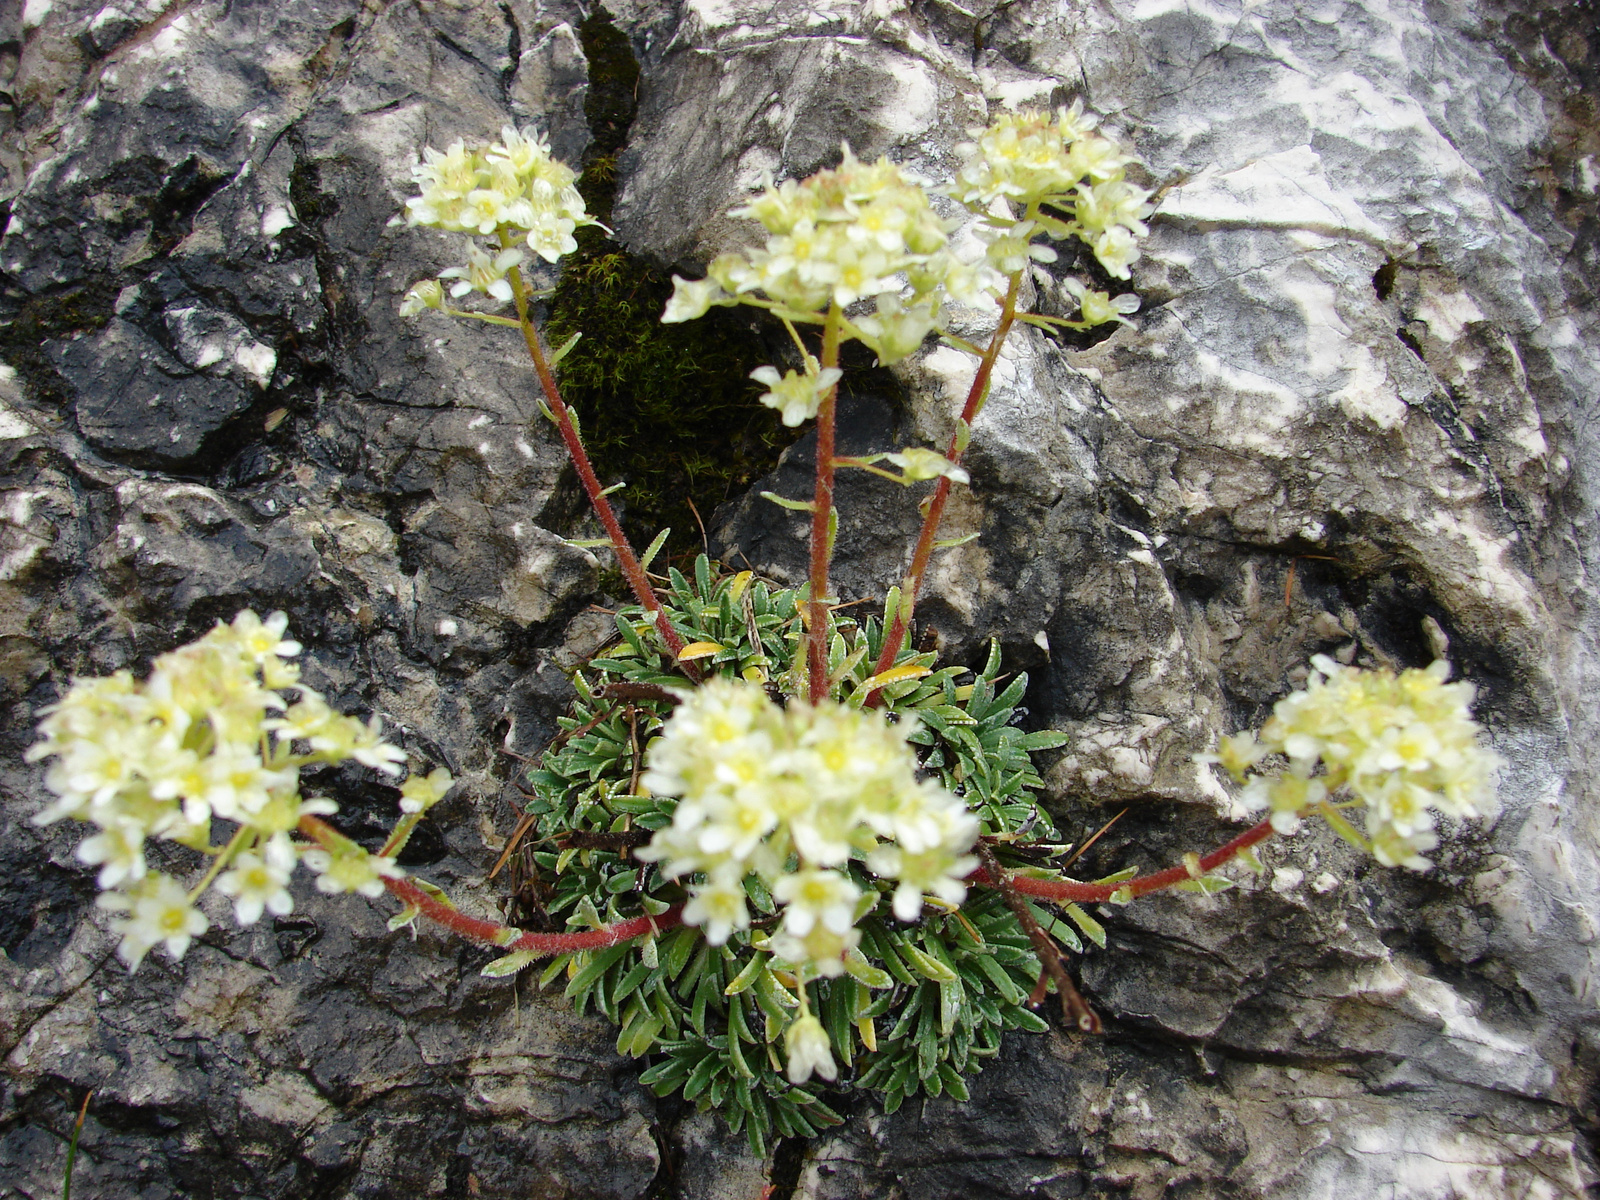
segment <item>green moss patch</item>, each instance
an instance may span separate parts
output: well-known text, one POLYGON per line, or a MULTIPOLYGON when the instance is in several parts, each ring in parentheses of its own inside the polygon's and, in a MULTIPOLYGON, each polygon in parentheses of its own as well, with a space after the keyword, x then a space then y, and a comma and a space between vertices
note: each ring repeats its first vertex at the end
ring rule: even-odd
MULTIPOLYGON (((636 544, 648 543, 661 527, 672 527, 669 554, 700 549, 700 533, 692 506, 707 520, 714 508, 774 468, 780 451, 796 436, 756 399, 762 389, 747 376, 775 356, 749 311, 718 310, 695 322, 665 327, 658 321, 673 288, 668 273, 595 229, 585 229, 547 306, 546 332, 556 346, 578 331, 584 338, 560 364, 562 395, 579 413, 587 447, 605 484, 626 480, 623 524, 636 544)), ((616 160, 636 111, 639 68, 627 39, 598 8, 578 30, 591 70, 585 110, 593 138, 578 186, 589 208, 601 221, 609 220, 616 190, 616 160)))

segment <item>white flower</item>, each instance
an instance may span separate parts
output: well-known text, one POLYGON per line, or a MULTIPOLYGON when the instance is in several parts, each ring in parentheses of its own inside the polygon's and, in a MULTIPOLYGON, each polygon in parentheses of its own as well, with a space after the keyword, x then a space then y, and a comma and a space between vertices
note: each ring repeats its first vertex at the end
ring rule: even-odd
POLYGON ((706 314, 712 306, 727 306, 737 304, 738 298, 725 293, 715 280, 707 279, 692 282, 675 274, 672 278, 675 288, 660 319, 662 323, 678 323, 696 319, 706 314))
POLYGON ((356 892, 369 898, 376 898, 384 892, 383 878, 403 878, 404 872, 394 865, 393 858, 374 855, 357 846, 347 844, 332 852, 320 848, 307 850, 301 854, 301 861, 317 875, 316 886, 322 892, 329 894, 356 892))
POLYGON ((96 835, 84 840, 77 848, 77 857, 86 864, 103 864, 97 878, 97 885, 103 889, 114 888, 126 881, 136 882, 145 876, 147 867, 144 855, 145 827, 139 821, 119 815, 96 835))
POLYGON ((923 448, 908 447, 899 452, 887 455, 886 460, 902 469, 904 480, 917 481, 931 479, 943 476, 948 477, 954 482, 965 484, 971 481, 967 471, 935 451, 923 448))
POLYGON ((1057 253, 1051 247, 1034 244, 1032 240, 1037 235, 1038 227, 1032 222, 1025 221, 997 229, 980 229, 977 236, 986 243, 985 259, 1001 275, 1008 276, 1022 270, 1032 262, 1048 264, 1057 260, 1057 253))
POLYGON ((401 811, 407 813, 423 813, 443 799, 455 782, 451 774, 443 768, 437 768, 427 775, 413 773, 401 785, 402 798, 400 804, 401 811))
POLYGON ((830 1082, 837 1080, 837 1067, 832 1056, 828 1036, 820 1021, 815 1017, 808 1014, 797 1019, 789 1026, 785 1040, 787 1063, 787 1077, 792 1084, 798 1085, 807 1081, 813 1073, 830 1082))
POLYGON ((572 218, 553 211, 534 212, 527 220, 526 244, 547 262, 554 263, 562 256, 573 252, 578 248, 574 233, 579 223, 572 218))
MULTIPOLYGON (((824 397, 843 375, 838 368, 819 369, 802 375, 790 370, 780 377, 773 366, 761 366, 751 373, 751 378, 770 388, 758 398, 765 406, 779 410, 784 425, 794 427, 815 416, 824 397)), ((806 366, 815 367, 815 360, 811 360, 806 366)))
POLYGON ((266 909, 276 915, 285 915, 293 910, 293 901, 286 887, 297 858, 285 837, 267 843, 265 857, 248 851, 240 853, 234 861, 234 866, 216 881, 217 891, 235 898, 235 915, 240 926, 254 924, 266 909))
POLYGON ((400 316, 405 317, 415 316, 426 309, 441 309, 443 302, 443 288, 436 278, 419 282, 410 288, 403 299, 400 309, 400 316))
POLYGON ((853 927, 855 904, 861 897, 861 891, 847 876, 833 870, 805 870, 783 876, 772 888, 773 898, 786 905, 784 925, 787 932, 803 939, 818 924, 837 934, 844 934, 853 927))
POLYGON ((1128 294, 1118 296, 1114 299, 1106 292, 1090 289, 1079 280, 1069 278, 1063 282, 1063 287, 1077 302, 1080 309, 1080 320, 1089 325, 1099 325, 1115 321, 1132 326, 1125 316, 1138 311, 1141 302, 1136 295, 1128 294))
POLYGON ((302 651, 301 643, 286 637, 288 617, 283 611, 273 612, 264 622, 251 610, 246 609, 237 614, 229 629, 241 652, 258 665, 263 664, 270 656, 293 657, 302 651))
POLYGON ((100 907, 128 912, 129 917, 112 921, 112 929, 123 937, 117 953, 131 971, 137 969, 144 956, 159 943, 174 960, 183 958, 193 938, 205 932, 209 925, 208 919, 193 907, 184 888, 174 879, 158 873, 149 873, 137 887, 126 894, 105 893, 98 900, 100 907))
POLYGON ((1091 246, 1097 258, 1108 273, 1116 278, 1127 280, 1130 276, 1129 266, 1140 257, 1140 251, 1132 232, 1121 226, 1115 226, 1103 232, 1091 242, 1091 246))
POLYGON ((706 883, 692 888, 690 900, 683 911, 684 923, 701 927, 709 944, 719 945, 725 944, 734 930, 744 930, 750 927, 750 917, 746 902, 746 896, 740 876, 722 873, 706 883))
POLYGON ((519 266, 524 260, 523 252, 512 249, 504 250, 492 257, 475 245, 469 248, 469 262, 467 266, 447 269, 440 272, 440 279, 453 278, 459 280, 449 288, 451 297, 458 299, 476 290, 502 303, 510 302, 513 294, 511 284, 505 277, 511 269, 519 266))
POLYGON ((1120 225, 1132 235, 1145 236, 1149 231, 1143 220, 1152 212, 1147 203, 1149 193, 1126 182, 1118 177, 1078 188, 1075 214, 1078 225, 1089 234, 1096 234, 1120 225))
POLYGON ((861 340, 874 351, 882 364, 891 365, 904 359, 919 349, 926 337, 939 323, 940 315, 932 302, 906 307, 897 295, 886 294, 877 296, 877 313, 855 317, 853 324, 861 340))

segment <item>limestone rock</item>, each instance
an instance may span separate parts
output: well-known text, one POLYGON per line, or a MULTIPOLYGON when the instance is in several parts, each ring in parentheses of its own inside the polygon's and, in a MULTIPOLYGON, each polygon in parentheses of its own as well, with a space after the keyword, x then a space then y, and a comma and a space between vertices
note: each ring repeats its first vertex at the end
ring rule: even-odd
MULTIPOLYGON (((466 780, 413 847, 415 867, 479 912, 504 898, 485 876, 513 819, 518 761, 546 742, 569 692, 562 673, 607 636, 596 560, 562 541, 578 511, 560 447, 536 411, 532 374, 505 331, 396 316, 405 288, 451 262, 449 239, 393 224, 422 148, 535 121, 570 158, 590 144, 583 10, 570 3, 32 0, 0 14, 0 593, 0 1195, 55 1195, 75 1103, 95 1089, 76 1177, 85 1195, 754 1197, 766 1176, 800 1196, 1516 1196, 1579 1196, 1592 1186, 1600 875, 1596 440, 1600 44, 1585 6, 1480 0, 1434 5, 924 3, 617 0, 609 8, 640 61, 639 111, 617 164, 616 234, 633 250, 690 275, 746 234, 725 211, 766 173, 799 176, 829 162, 840 141, 944 178, 968 129, 1000 105, 1084 101, 1137 150, 1162 206, 1129 286, 1143 301, 1132 327, 1066 346, 1027 329, 1008 345, 945 531, 981 537, 937 559, 920 613, 949 655, 970 661, 992 636, 1031 678, 1028 723, 1074 734, 1047 765, 1053 806, 1078 840, 1126 809, 1083 868, 1162 865, 1224 839, 1241 813, 1190 755, 1263 716, 1317 651, 1364 664, 1421 664, 1446 642, 1509 766, 1497 826, 1450 831, 1429 875, 1384 871, 1315 830, 1266 851, 1264 877, 1220 896, 1158 898, 1102 913, 1111 942, 1076 965, 1110 1032, 1015 1038, 975 1082, 972 1103, 919 1102, 886 1119, 867 1098, 844 1096, 845 1127, 757 1163, 713 1120, 648 1096, 603 1026, 530 989, 479 978, 486 951, 384 928, 388 908, 299 890, 292 916, 239 933, 220 920, 177 969, 156 955, 132 978, 117 964, 71 829, 34 827, 43 770, 22 760, 36 715, 76 674, 136 666, 246 606, 289 611, 314 684, 347 710, 380 713, 408 751, 466 780)), ((858 361, 846 377, 845 445, 862 453, 942 440, 972 372, 963 354, 931 345, 892 374, 858 361)), ((861 475, 844 478, 839 584, 848 599, 879 595, 903 567, 917 496, 861 475)), ((804 534, 790 514, 748 495, 707 521, 724 553, 798 582, 804 534)), ((357 837, 374 837, 394 810, 395 791, 353 772, 321 779, 357 837)), ((810 444, 801 440, 759 490, 803 494, 810 444)), ((1060 313, 1071 255, 1030 281, 1037 308, 1060 313)))

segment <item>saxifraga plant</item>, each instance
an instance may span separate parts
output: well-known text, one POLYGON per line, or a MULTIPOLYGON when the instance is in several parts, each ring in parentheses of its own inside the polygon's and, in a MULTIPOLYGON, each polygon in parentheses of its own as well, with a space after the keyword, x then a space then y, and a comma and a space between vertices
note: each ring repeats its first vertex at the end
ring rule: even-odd
POLYGON ((530 778, 533 797, 519 830, 551 931, 527 931, 467 915, 393 861, 420 818, 452 785, 446 772, 415 769, 402 785, 402 816, 384 847, 371 854, 321 820, 337 806, 299 793, 301 766, 349 760, 397 775, 404 753, 300 683, 281 613, 262 621, 251 612, 156 661, 148 679, 80 680, 45 716, 32 758, 55 757, 45 782, 58 798, 37 820, 71 817, 97 826, 78 856, 95 866, 130 969, 158 944, 176 959, 210 924, 195 903, 214 882, 242 925, 292 907, 287 879, 304 862, 325 892, 391 893, 403 903, 391 929, 424 917, 505 952, 484 973, 508 976, 544 958, 543 984, 565 975, 567 996, 617 1023, 619 1052, 653 1058, 643 1082, 720 1112, 761 1152, 773 1136, 804 1136, 839 1120, 822 1083, 877 1092, 890 1112, 916 1093, 966 1097, 966 1077, 997 1051, 1004 1029, 1046 1027, 1034 1010, 1053 988, 1069 1025, 1094 1033, 1100 1021, 1072 984, 1062 954, 1105 935, 1086 907, 1173 888, 1210 892, 1231 885, 1217 870, 1313 815, 1386 865, 1426 869, 1436 814, 1489 816, 1497 757, 1480 746, 1467 683, 1447 683, 1447 664, 1398 673, 1349 669, 1320 656, 1307 687, 1280 701, 1262 731, 1227 737, 1210 760, 1243 785, 1240 799, 1270 815, 1218 849, 1156 873, 1074 881, 1028 755, 1067 740, 1012 725, 1027 677, 1002 677, 997 646, 978 673, 907 647, 913 611, 951 488, 968 482, 961 463, 1009 330, 1018 322, 1080 330, 1124 318, 1138 303, 1067 281, 1080 315, 1070 320, 1020 311, 1024 275, 1055 253, 1041 238, 1081 240, 1113 278, 1127 278, 1148 213, 1147 194, 1124 178, 1129 158, 1077 108, 1006 115, 962 149, 967 163, 943 194, 968 210, 983 253, 959 258, 923 184, 886 160, 862 164, 845 148, 840 167, 770 187, 734 212, 766 227, 764 245, 714 260, 704 281, 678 280, 663 321, 691 321, 715 306, 753 304, 779 319, 799 351, 801 370, 753 372, 787 425, 818 421, 814 495, 771 500, 811 515, 811 572, 804 588, 786 589, 696 560, 692 580, 671 568, 659 589, 648 571, 666 532, 640 557, 627 542, 562 396, 520 272, 526 249, 556 263, 591 219, 567 169, 537 137, 507 128, 493 145, 426 150, 408 220, 469 237, 467 263, 411 288, 401 312, 436 311, 518 329, 533 361, 545 400, 636 603, 616 613, 618 642, 574 674, 575 706, 530 778), (892 364, 935 335, 975 356, 974 381, 944 453, 916 446, 859 458, 835 455, 833 433, 840 345, 855 338, 892 364), (909 568, 877 617, 852 618, 830 593, 836 470, 863 468, 910 486, 933 480, 909 568), (213 860, 192 888, 145 863, 149 838, 179 841, 213 860), (990 315, 993 332, 981 346, 948 331, 952 303, 990 315), (517 316, 455 305, 473 293, 517 316), (211 842, 214 820, 232 829, 220 846, 211 842))

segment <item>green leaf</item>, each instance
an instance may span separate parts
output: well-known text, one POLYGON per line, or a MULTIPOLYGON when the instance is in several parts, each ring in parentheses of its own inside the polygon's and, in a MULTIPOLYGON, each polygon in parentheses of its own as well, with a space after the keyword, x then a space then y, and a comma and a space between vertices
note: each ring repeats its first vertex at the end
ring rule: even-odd
POLYGON ((887 971, 872 966, 858 950, 851 950, 845 955, 844 962, 845 971, 871 989, 880 989, 893 987, 895 980, 887 971))
POLYGON ((582 332, 574 332, 563 344, 552 353, 549 360, 551 366, 557 365, 575 348, 583 336, 582 332))
POLYGON ((1130 866, 1105 877, 1091 881, 1096 885, 1105 885, 1121 883, 1134 878, 1138 873, 1138 867, 1130 866))
POLYGON ((753 987, 758 976, 764 971, 767 959, 765 955, 758 952, 753 954, 749 962, 737 974, 724 990, 724 996, 735 996, 753 987))
POLYGON ((699 939, 698 930, 689 926, 683 926, 673 934, 668 942, 665 957, 666 977, 675 981, 682 972, 699 939))
POLYGON ((987 954, 974 957, 979 968, 989 979, 1009 1004, 1017 1005, 1022 1003, 1027 994, 992 956, 987 954))
POLYGON ((616 627, 625 641, 640 659, 648 656, 643 644, 634 628, 633 623, 619 613, 615 618, 616 627))
POLYGON ((940 983, 951 983, 956 981, 957 975, 952 969, 917 947, 908 943, 902 943, 898 949, 911 966, 930 980, 940 983))
POLYGON ((1019 1028, 1029 1032, 1040 1033, 1048 1031, 1049 1024, 1036 1014, 1024 1007, 1015 1007, 1007 1010, 1004 1015, 1008 1027, 1019 1028))
POLYGON ((943 1083, 945 1089, 957 1102, 965 1103, 971 1098, 967 1087, 958 1070, 946 1063, 939 1066, 938 1074, 943 1083))
POLYGON ((811 512, 815 511, 814 501, 799 501, 787 499, 769 491, 763 491, 759 493, 761 497, 784 508, 797 511, 811 512))
POLYGON ((1053 749, 1063 746, 1069 743, 1072 739, 1070 734, 1058 731, 1042 731, 1026 734, 1019 740, 1022 748, 1030 752, 1053 749))
POLYGON ((964 990, 958 977, 947 983, 939 984, 940 996, 940 1034, 948 1038, 954 1031, 961 1012, 964 998, 964 990))
POLYGON ((594 952, 594 958, 570 980, 564 994, 570 999, 594 986, 611 966, 625 955, 631 947, 626 943, 594 952))
POLYGON ((1001 652, 1000 645, 997 639, 991 639, 990 648, 984 669, 980 673, 983 678, 992 682, 999 673, 1001 662, 1001 652))
POLYGON ((1175 890, 1195 892, 1205 895, 1216 894, 1234 887, 1233 881, 1217 875, 1207 875, 1200 878, 1181 881, 1173 886, 1175 890))
POLYGON ((514 952, 492 961, 481 970, 480 974, 490 977, 502 977, 513 975, 543 956, 533 951, 522 950, 514 952))
POLYGON ((612 999, 613 1005, 619 1005, 641 985, 651 975, 651 968, 642 962, 632 967, 622 978, 618 984, 612 999))
POLYGON ((1078 904, 1069 902, 1061 906, 1069 919, 1092 941, 1103 950, 1107 944, 1105 930, 1101 924, 1093 918, 1078 904))
POLYGON ((665 544, 671 532, 670 528, 664 528, 656 536, 639 561, 640 569, 647 571, 655 557, 665 544))

